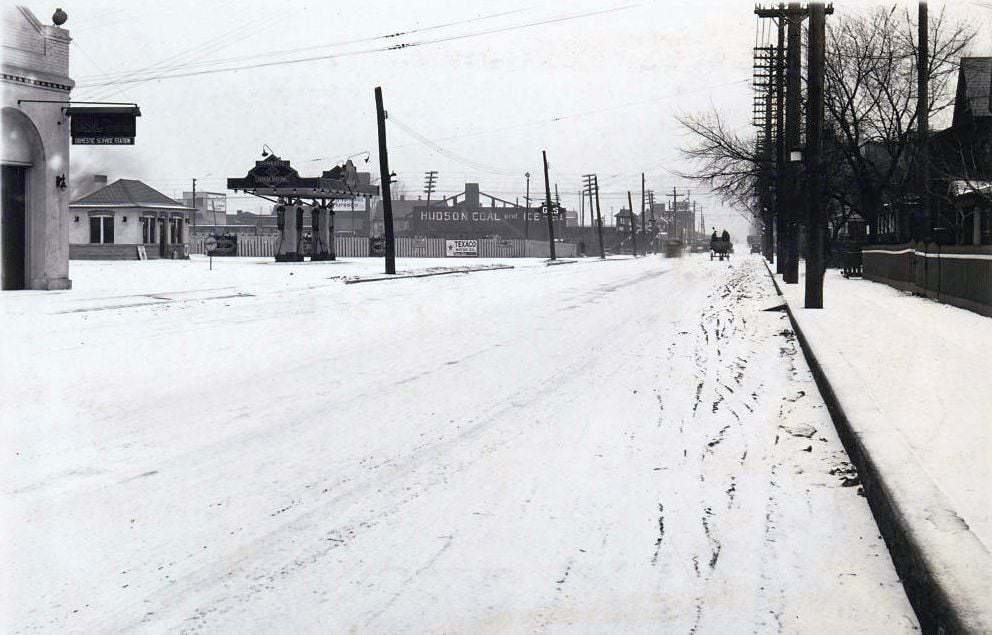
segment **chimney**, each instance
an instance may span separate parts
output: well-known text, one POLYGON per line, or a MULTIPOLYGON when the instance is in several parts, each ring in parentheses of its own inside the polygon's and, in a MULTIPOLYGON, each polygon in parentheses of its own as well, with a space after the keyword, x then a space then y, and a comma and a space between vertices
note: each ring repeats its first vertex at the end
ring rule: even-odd
POLYGON ((93 179, 94 190, 101 188, 107 185, 108 181, 107 175, 94 174, 93 179))
POLYGON ((464 206, 466 210, 477 210, 479 207, 479 183, 465 183, 464 206))

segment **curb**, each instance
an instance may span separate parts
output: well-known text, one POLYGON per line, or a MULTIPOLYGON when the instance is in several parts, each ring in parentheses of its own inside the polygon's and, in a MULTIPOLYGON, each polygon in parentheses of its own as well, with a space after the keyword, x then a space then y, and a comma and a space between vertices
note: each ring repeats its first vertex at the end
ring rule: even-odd
MULTIPOLYGON (((886 474, 902 469, 906 473, 918 475, 923 473, 908 445, 895 443, 884 431, 857 430, 847 413, 863 410, 857 404, 845 406, 840 400, 808 341, 766 260, 762 259, 778 294, 783 299, 788 317, 841 441, 859 473, 867 500, 899 576, 924 633, 992 633, 992 616, 988 607, 989 579, 992 575, 992 560, 987 550, 949 506, 943 503, 943 495, 927 476, 920 477, 912 494, 900 489, 898 479, 887 478, 886 474), (890 443, 891 456, 872 456, 871 447, 873 439, 877 444, 890 443), (902 461, 893 461, 892 456, 899 458, 902 452, 902 461)), ((884 422, 883 413, 877 412, 878 417, 865 417, 884 422)))
POLYGON ((489 271, 511 269, 515 268, 511 265, 495 265, 474 268, 452 269, 441 271, 433 271, 416 273, 384 275, 383 276, 359 278, 342 278, 343 284, 351 284, 371 282, 397 280, 420 278, 435 276, 457 274, 464 274, 482 271, 489 271))

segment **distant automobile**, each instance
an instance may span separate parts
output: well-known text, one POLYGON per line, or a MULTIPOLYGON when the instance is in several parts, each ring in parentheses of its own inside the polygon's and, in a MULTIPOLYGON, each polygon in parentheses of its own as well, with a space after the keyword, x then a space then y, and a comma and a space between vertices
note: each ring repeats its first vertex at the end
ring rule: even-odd
POLYGON ((750 253, 761 253, 762 249, 761 241, 761 237, 756 235, 749 235, 747 238, 747 242, 750 248, 750 253))

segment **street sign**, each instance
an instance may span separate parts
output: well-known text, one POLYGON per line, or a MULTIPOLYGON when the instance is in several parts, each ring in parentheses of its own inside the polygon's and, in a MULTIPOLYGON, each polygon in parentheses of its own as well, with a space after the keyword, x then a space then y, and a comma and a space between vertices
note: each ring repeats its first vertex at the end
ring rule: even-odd
POLYGON ((384 256, 386 248, 385 239, 381 237, 371 237, 369 240, 369 247, 370 255, 375 257, 384 256))

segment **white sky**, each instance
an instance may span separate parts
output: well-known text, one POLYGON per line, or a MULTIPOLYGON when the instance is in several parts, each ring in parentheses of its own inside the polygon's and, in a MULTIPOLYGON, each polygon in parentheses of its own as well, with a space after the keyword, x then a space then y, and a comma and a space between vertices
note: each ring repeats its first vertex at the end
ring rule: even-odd
MULTIPOLYGON (((666 171, 684 169, 676 148, 684 142, 674 115, 717 108, 749 134, 751 57, 756 25, 752 1, 680 2, 661 0, 609 0, 464 2, 429 0, 414 2, 283 2, 175 0, 155 4, 116 0, 60 0, 73 39, 71 70, 78 87, 72 98, 138 102, 142 110, 135 147, 73 148, 73 174, 107 173, 112 178, 139 178, 169 195, 177 195, 198 176, 198 188, 224 192, 226 177, 243 176, 267 144, 305 175, 314 175, 348 155, 369 149, 373 176, 379 177, 373 88, 381 84, 389 113, 449 152, 472 161, 474 166, 440 155, 392 124, 387 128, 391 166, 413 195, 421 191, 425 169, 439 170, 442 193, 461 192, 465 181, 479 181, 482 191, 512 200, 525 194, 524 172, 531 171, 531 195, 542 194, 541 149, 548 150, 552 184, 557 183, 567 206, 577 208, 582 173, 598 172, 605 209, 621 207, 630 188, 638 205, 641 170, 656 193, 691 186, 666 171), (360 51, 596 12, 597 15, 399 50, 349 55, 316 61, 97 88, 87 86, 106 74, 147 68, 202 63, 217 59, 261 55, 235 65, 360 51), (275 51, 327 45, 452 22, 462 23, 396 38, 317 48, 290 54, 260 56, 275 51)), ((976 53, 990 55, 992 2, 950 2, 952 12, 984 28, 976 53)), ((744 227, 740 216, 703 192, 695 192, 709 223, 744 227)), ((26 3, 45 22, 52 13, 52 3, 26 3)), ((228 209, 257 209, 256 201, 231 198, 228 209)), ((865 2, 835 2, 838 13, 873 4, 865 2)), ((932 16, 942 3, 930 3, 932 16)))

